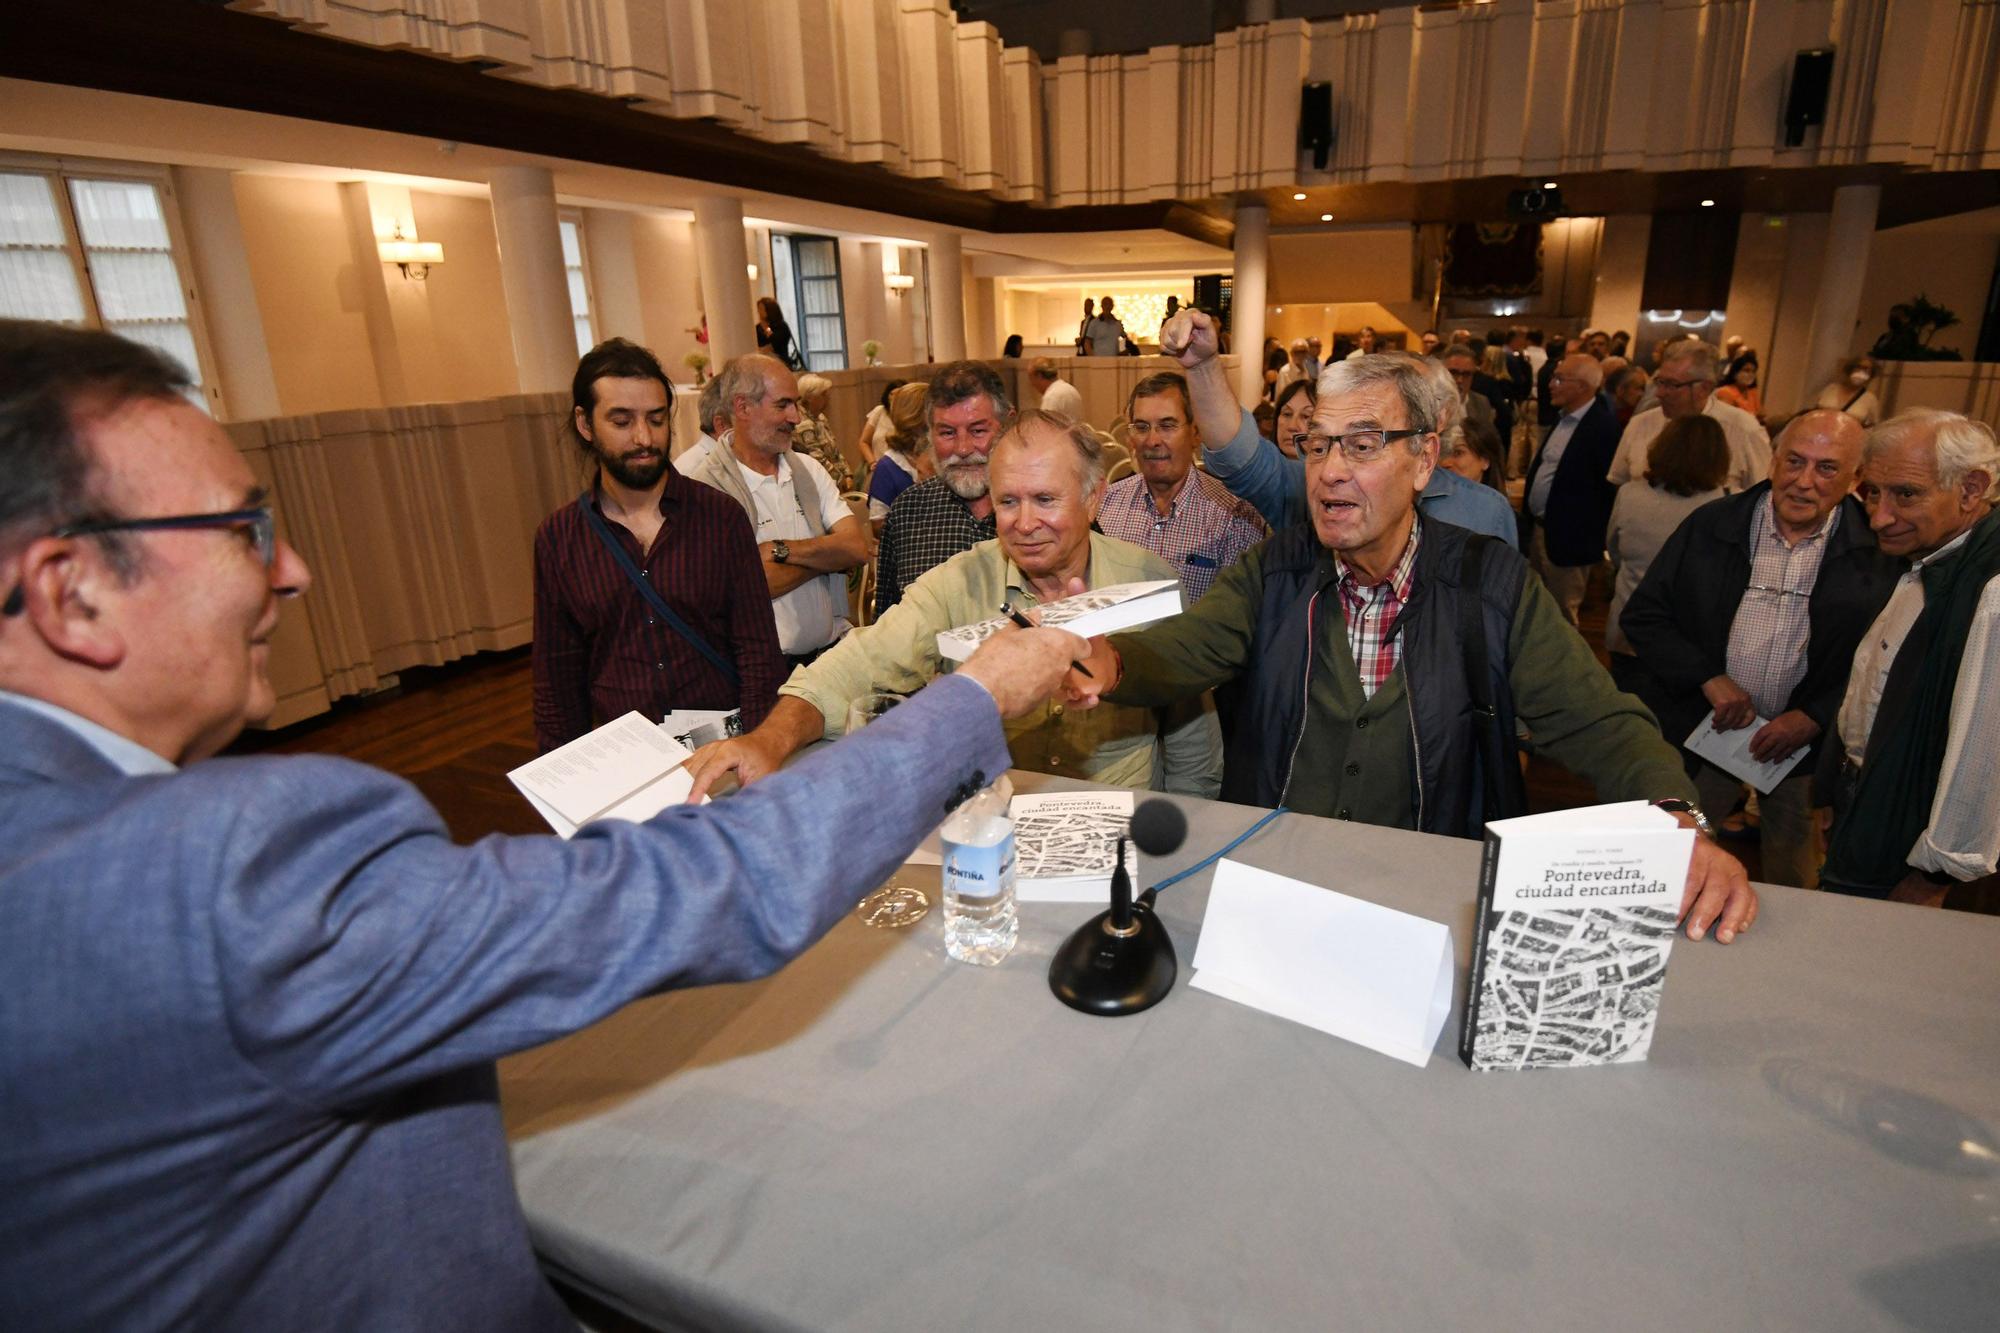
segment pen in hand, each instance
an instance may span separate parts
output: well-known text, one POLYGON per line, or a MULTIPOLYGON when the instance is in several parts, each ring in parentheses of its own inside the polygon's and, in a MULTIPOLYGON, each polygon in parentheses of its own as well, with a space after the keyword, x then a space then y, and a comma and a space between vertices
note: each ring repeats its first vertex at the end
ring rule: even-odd
MULTIPOLYGON (((1017 626, 1024 629, 1037 628, 1036 624, 1030 620, 1020 611, 1010 605, 1002 604, 1002 613, 1017 626)), ((1072 667, 1087 678, 1094 679, 1094 675, 1082 662, 1073 660, 1072 667)))

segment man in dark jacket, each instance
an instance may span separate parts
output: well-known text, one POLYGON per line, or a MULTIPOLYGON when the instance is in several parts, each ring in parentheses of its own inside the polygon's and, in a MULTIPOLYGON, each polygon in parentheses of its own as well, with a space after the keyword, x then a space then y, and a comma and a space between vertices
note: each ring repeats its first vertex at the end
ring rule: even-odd
POLYGON ((1613 405, 1599 394, 1603 371, 1595 358, 1580 353, 1565 359, 1550 378, 1549 399, 1560 414, 1529 466, 1520 513, 1521 547, 1560 606, 1565 619, 1575 626, 1591 572, 1604 559, 1606 531, 1616 491, 1604 478, 1618 447, 1620 431, 1613 405))
MULTIPOLYGON (((1387 353, 1338 363, 1327 370, 1305 445, 1306 523, 1284 531, 1222 572, 1208 594, 1185 613, 1142 631, 1097 639, 1068 688, 1076 705, 1181 699, 1230 680, 1240 681, 1243 701, 1225 754, 1224 800, 1471 838, 1503 799, 1496 787, 1509 766, 1516 719, 1528 725, 1539 750, 1593 782, 1604 801, 1692 796, 1682 765, 1636 700, 1620 693, 1514 552, 1490 540, 1468 560, 1472 533, 1419 515, 1415 503, 1437 462, 1437 428, 1452 396, 1421 358, 1387 353), (1486 721, 1474 712, 1475 688, 1494 705, 1486 721), (1485 673, 1475 677, 1469 663, 1484 657, 1485 673)), ((1706 838, 1697 840, 1684 901, 1689 933, 1730 941, 1756 913, 1741 865, 1706 838)), ((1179 357, 1190 375, 1227 385, 1205 316, 1168 329, 1167 354, 1179 357)))
MULTIPOLYGON (((1778 763, 1813 750, 1835 720, 1860 635, 1884 604, 1899 572, 1896 562, 1878 550, 1863 510, 1849 495, 1860 465, 1864 433, 1858 422, 1839 411, 1815 410, 1793 420, 1776 442, 1770 479, 1747 491, 1712 502, 1691 515, 1669 539, 1627 604, 1620 622, 1637 653, 1640 695, 1660 720, 1667 739, 1681 743, 1706 719, 1720 734, 1751 728, 1749 754, 1760 763, 1778 763)), ((1810 815, 1811 762, 1803 761, 1759 800, 1763 876, 1768 882, 1814 888, 1823 854, 1810 815)), ((1707 808, 1724 813, 1741 785, 1736 777, 1689 753, 1688 764, 1707 808)))

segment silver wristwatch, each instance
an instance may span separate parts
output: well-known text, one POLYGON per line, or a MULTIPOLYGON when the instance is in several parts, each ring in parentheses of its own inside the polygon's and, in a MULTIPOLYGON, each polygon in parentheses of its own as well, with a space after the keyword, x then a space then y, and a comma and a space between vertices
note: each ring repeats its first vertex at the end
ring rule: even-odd
POLYGON ((775 539, 772 543, 772 558, 775 563, 782 565, 788 562, 790 554, 789 543, 783 539, 775 539))
POLYGON ((1673 813, 1685 813, 1691 816, 1695 823, 1698 832, 1712 840, 1717 838, 1710 821, 1700 807, 1682 798, 1664 798, 1651 802, 1656 807, 1673 813))

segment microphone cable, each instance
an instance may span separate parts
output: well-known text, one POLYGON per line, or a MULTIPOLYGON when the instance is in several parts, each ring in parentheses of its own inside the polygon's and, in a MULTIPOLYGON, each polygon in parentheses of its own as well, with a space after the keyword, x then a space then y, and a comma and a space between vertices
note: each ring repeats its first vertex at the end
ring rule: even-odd
POLYGON ((1188 867, 1149 887, 1145 892, 1144 896, 1150 903, 1159 892, 1211 866, 1241 845, 1278 817, 1289 812, 1287 807, 1281 806, 1269 811, 1241 834, 1222 848, 1188 867))

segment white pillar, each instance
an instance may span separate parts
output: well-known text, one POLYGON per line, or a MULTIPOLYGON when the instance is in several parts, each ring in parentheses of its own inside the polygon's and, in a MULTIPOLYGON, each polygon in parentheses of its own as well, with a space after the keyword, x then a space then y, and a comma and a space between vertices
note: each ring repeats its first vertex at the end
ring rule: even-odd
POLYGON ((1817 292, 1805 369, 1806 394, 1829 381, 1852 347, 1879 208, 1880 185, 1841 185, 1835 191, 1817 292))
POLYGON ((694 235, 697 261, 710 339, 710 354, 718 371, 725 360, 757 350, 753 313, 754 303, 748 276, 748 257, 741 201, 733 196, 711 195, 696 199, 694 235))
POLYGON ((517 365, 520 392, 527 393, 567 390, 576 365, 576 342, 551 171, 536 167, 505 167, 492 170, 488 182, 499 253, 503 290, 517 365))
POLYGON ((1253 406, 1263 395, 1263 343, 1265 338, 1267 315, 1269 231, 1269 209, 1261 202, 1247 199, 1237 205, 1235 223, 1231 345, 1238 358, 1239 401, 1246 407, 1253 406))
POLYGON ((173 167, 172 180, 188 235, 190 252, 221 393, 222 419, 234 421, 261 420, 281 416, 281 407, 233 190, 232 173, 224 168, 173 167))
POLYGON ((936 359, 941 362, 961 360, 966 356, 966 327, 964 307, 964 281, 962 241, 956 231, 939 234, 931 243, 929 273, 931 308, 934 322, 933 341, 936 359))
POLYGON ((616 336, 644 345, 646 337, 634 242, 633 214, 622 210, 592 207, 583 211, 583 225, 586 261, 592 280, 596 336, 600 341, 616 336))

